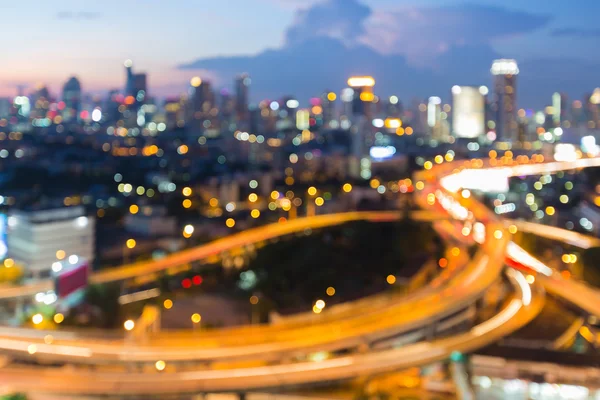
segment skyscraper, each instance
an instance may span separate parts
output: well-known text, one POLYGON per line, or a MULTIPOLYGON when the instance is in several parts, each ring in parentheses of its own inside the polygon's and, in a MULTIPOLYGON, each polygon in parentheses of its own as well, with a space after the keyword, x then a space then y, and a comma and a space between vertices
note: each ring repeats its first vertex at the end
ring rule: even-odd
POLYGON ((484 94, 488 91, 487 87, 454 86, 452 89, 453 99, 453 105, 452 132, 456 137, 473 139, 485 134, 485 103, 484 94))
POLYGON ((352 102, 352 117, 355 118, 364 117, 367 119, 372 119, 372 103, 374 99, 373 88, 375 84, 375 80, 371 77, 353 77, 348 80, 348 84, 353 90, 354 96, 352 102))
POLYGON ((143 103, 146 98, 147 92, 147 75, 144 73, 138 73, 133 75, 133 95, 136 99, 136 103, 143 103))
POLYGON ((373 89, 375 82, 373 77, 367 76, 365 77, 351 77, 348 81, 348 85, 351 89, 347 89, 347 94, 343 95, 343 101, 349 100, 350 93, 352 93, 350 120, 351 124, 350 132, 352 136, 352 155, 350 159, 349 171, 351 176, 358 178, 369 179, 371 176, 371 161, 369 157, 368 141, 373 133, 372 116, 372 103, 374 99, 373 89))
POLYGON ((189 106, 188 127, 197 130, 202 130, 204 121, 210 117, 210 112, 214 105, 214 93, 211 86, 211 83, 198 77, 193 77, 190 82, 191 85, 189 93, 189 106))
POLYGON ((517 128, 518 126, 516 118, 517 111, 516 98, 516 90, 517 76, 520 72, 516 61, 507 59, 494 60, 491 71, 495 78, 494 87, 495 87, 493 111, 496 113, 496 132, 499 140, 513 142, 517 140, 517 128))
POLYGON ((63 96, 62 96, 65 107, 63 111, 63 120, 66 122, 72 122, 76 121, 79 115, 81 108, 81 86, 79 80, 75 77, 71 77, 66 83, 63 88, 63 96))
POLYGON ((125 92, 125 96, 134 96, 134 79, 132 67, 133 63, 130 59, 129 59, 124 62, 124 64, 126 71, 126 79, 125 92))
POLYGON ((235 83, 235 108, 237 120, 241 122, 247 122, 249 118, 249 88, 251 83, 251 79, 248 74, 242 74, 237 77, 235 83))

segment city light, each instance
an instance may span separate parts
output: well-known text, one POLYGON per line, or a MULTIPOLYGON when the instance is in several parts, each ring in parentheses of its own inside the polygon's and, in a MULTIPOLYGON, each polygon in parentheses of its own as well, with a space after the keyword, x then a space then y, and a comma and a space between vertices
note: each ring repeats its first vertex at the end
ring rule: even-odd
POLYGON ((194 227, 191 225, 187 225, 184 227, 183 234, 189 237, 190 236, 194 233, 194 227))
POLYGON ((370 87, 376 86, 375 85, 375 80, 373 77, 367 76, 358 76, 356 77, 352 77, 348 80, 348 84, 351 88, 370 87))
POLYGON ((343 190, 345 193, 349 193, 351 192, 353 188, 351 184, 347 183, 343 185, 343 190))
POLYGON ((226 221, 226 225, 228 228, 232 228, 234 227, 236 223, 234 219, 230 218, 229 217, 226 221))
POLYGON ((125 321, 123 326, 126 331, 131 331, 133 330, 135 326, 135 322, 132 320, 128 320, 126 321, 125 321))
POLYGON ((39 314, 39 313, 32 316, 32 321, 34 325, 38 325, 42 323, 44 319, 42 315, 42 314, 39 314))
POLYGON ((394 285, 396 282, 396 277, 393 275, 388 275, 386 279, 387 283, 390 285, 394 285))
POLYGON ((156 362, 155 365, 156 370, 161 371, 163 371, 166 367, 166 363, 164 361, 160 360, 156 362))
POLYGON ((317 189, 314 187, 309 187, 309 190, 308 188, 307 193, 311 196, 313 196, 317 194, 317 189))
POLYGON ((256 295, 252 295, 254 296, 251 296, 249 300, 252 305, 257 305, 259 303, 259 299, 256 295))
POLYGON ((326 290, 326 294, 331 297, 335 295, 336 291, 334 287, 328 287, 326 290))
POLYGON ((169 299, 165 299, 163 303, 163 307, 168 310, 170 310, 173 306, 173 301, 169 299))
POLYGON ((126 242, 126 246, 128 249, 132 249, 135 248, 137 243, 135 239, 128 239, 126 242))
POLYGON ((191 321, 195 324, 197 324, 201 322, 201 315, 197 313, 194 313, 191 317, 191 321))
POLYGON ((60 313, 58 313, 54 315, 53 319, 56 324, 61 324, 64 320, 64 315, 60 313))
POLYGON ((190 83, 191 86, 196 88, 200 86, 202 84, 202 80, 200 77, 196 76, 196 77, 191 78, 190 83))

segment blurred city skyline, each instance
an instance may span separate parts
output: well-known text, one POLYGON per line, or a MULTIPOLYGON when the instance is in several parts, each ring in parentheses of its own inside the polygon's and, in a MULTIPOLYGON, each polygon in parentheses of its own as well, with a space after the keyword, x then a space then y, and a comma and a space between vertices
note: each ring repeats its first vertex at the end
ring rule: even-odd
POLYGON ((389 0, 323 0, 303 1, 271 0, 212 2, 179 1, 171 3, 107 1, 99 4, 63 0, 30 7, 18 2, 4 8, 6 42, 3 60, 0 64, 0 96, 16 95, 18 85, 28 91, 38 84, 47 85, 56 96, 70 75, 78 76, 85 92, 102 92, 123 86, 123 60, 132 59, 137 70, 148 72, 150 95, 162 97, 183 92, 194 74, 212 80, 216 87, 230 87, 233 75, 249 71, 254 81, 252 96, 256 98, 278 97, 289 93, 305 99, 326 89, 340 90, 349 74, 374 74, 382 94, 397 94, 404 99, 447 94, 453 84, 490 84, 489 66, 494 58, 509 57, 517 59, 521 67, 520 104, 525 107, 539 107, 549 102, 549 96, 556 91, 566 92, 573 98, 580 98, 596 86, 595 68, 600 56, 590 51, 600 35, 594 24, 600 5, 589 0, 570 4, 558 1, 543 2, 539 0, 526 2, 489 0, 472 3, 438 0, 397 2, 389 0))

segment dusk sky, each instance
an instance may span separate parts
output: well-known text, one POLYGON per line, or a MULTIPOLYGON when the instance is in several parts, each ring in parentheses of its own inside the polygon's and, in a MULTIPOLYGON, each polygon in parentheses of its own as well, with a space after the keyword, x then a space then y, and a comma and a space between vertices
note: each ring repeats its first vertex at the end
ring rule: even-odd
MULTIPOLYGON (((327 65, 328 75, 310 45, 327 37, 333 39, 327 46, 336 46, 344 65, 339 74, 351 71, 366 73, 367 66, 356 56, 373 51, 379 68, 372 74, 385 85, 378 88, 384 92, 396 92, 404 99, 448 92, 450 87, 427 87, 430 76, 438 85, 461 84, 489 84, 489 65, 495 56, 517 58, 524 76, 520 96, 528 106, 542 106, 551 91, 562 90, 577 98, 600 84, 596 78, 600 57, 596 50, 600 35, 597 22, 600 11, 600 2, 593 0, 566 1, 562 0, 481 0, 469 3, 447 0, 230 0, 220 1, 198 0, 106 0, 99 2, 72 0, 56 0, 52 2, 8 2, 2 5, 2 29, 4 39, 0 61, 0 96, 14 95, 18 84, 30 86, 40 83, 47 84, 55 95, 70 75, 78 75, 85 91, 100 91, 123 86, 123 60, 131 58, 137 71, 149 73, 150 94, 161 96, 183 92, 190 77, 197 74, 212 79, 217 87, 230 85, 232 74, 248 71, 254 76, 254 95, 279 96, 289 93, 308 96, 318 94, 326 87, 318 87, 336 72, 335 65, 327 65), (277 85, 269 85, 269 76, 278 75, 290 54, 297 56, 304 50, 306 63, 295 59, 286 68, 291 80, 273 80, 277 85), (465 82, 475 71, 478 82, 465 82)), ((336 91, 346 77, 341 75, 329 88, 336 91)), ((320 49, 326 55, 331 51, 320 49)))

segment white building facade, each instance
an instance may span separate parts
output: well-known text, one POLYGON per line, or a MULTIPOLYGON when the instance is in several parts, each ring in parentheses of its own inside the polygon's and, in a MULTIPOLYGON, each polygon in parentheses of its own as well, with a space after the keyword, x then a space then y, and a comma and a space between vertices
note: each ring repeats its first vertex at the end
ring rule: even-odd
POLYGON ((66 259, 73 254, 92 263, 95 255, 95 218, 86 216, 84 207, 65 207, 56 209, 27 211, 23 210, 17 210, 9 212, 7 235, 8 256, 24 266, 28 275, 36 277, 50 276, 52 264, 58 260, 57 255, 63 255, 66 259))

